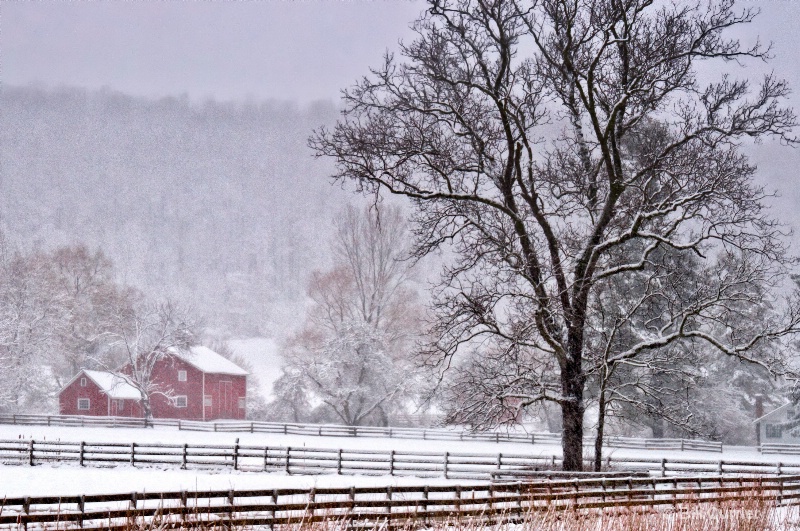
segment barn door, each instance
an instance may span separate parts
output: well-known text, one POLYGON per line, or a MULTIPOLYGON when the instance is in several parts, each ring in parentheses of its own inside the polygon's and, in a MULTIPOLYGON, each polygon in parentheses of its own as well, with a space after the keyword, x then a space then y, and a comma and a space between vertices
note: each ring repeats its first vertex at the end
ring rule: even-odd
POLYGON ((219 418, 225 418, 223 419, 233 418, 233 400, 232 381, 219 381, 219 418))

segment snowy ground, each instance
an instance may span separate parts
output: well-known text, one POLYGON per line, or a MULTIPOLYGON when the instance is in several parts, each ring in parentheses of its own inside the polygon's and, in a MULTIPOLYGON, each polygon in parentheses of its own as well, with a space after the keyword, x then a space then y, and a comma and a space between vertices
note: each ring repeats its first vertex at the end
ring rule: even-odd
MULTIPOLYGON (((318 476, 288 476, 276 473, 238 472, 230 470, 180 470, 170 467, 141 469, 124 466, 113 468, 78 467, 72 464, 34 466, 0 465, 0 496, 45 495, 62 495, 112 492, 214 489, 266 489, 296 487, 439 484, 456 483, 442 479, 322 475, 318 476)), ((243 445, 413 451, 420 451, 493 454, 498 452, 539 456, 561 455, 559 446, 538 444, 441 441, 405 439, 315 437, 269 434, 188 432, 171 429, 125 429, 0 425, 0 439, 23 439, 104 442, 137 442, 233 444, 237 437, 243 445)), ((642 457, 675 459, 730 460, 794 463, 800 463, 800 455, 761 455, 752 447, 727 447, 724 453, 610 449, 608 454, 617 457, 642 457)))

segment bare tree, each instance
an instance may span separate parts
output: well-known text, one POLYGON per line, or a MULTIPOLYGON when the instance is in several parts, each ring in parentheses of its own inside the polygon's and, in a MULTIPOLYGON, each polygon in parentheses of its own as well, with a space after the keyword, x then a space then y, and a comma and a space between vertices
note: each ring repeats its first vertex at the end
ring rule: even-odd
POLYGON ((138 391, 140 395, 140 403, 145 419, 152 419, 152 401, 154 397, 160 396, 170 400, 174 391, 155 378, 154 370, 158 362, 177 352, 184 352, 195 343, 198 325, 186 310, 169 301, 158 303, 143 303, 118 315, 116 325, 111 334, 112 340, 111 345, 121 353, 122 365, 111 371, 138 391))
MULTIPOLYGON (((759 357, 759 345, 797 330, 798 302, 773 300, 787 261, 780 227, 764 211, 765 192, 753 183, 754 169, 737 148, 741 139, 773 137, 789 142, 796 116, 779 102, 789 92, 785 82, 770 74, 758 85, 726 75, 703 85, 696 74, 699 63, 717 60, 733 66, 750 59, 767 60, 769 49, 727 38, 725 31, 751 22, 756 11, 733 12, 733 1, 663 4, 645 0, 430 0, 427 12, 415 23, 416 39, 344 94, 344 117, 332 131, 320 130, 309 142, 319 155, 336 158, 336 179, 355 181, 363 192, 408 196, 415 206, 419 256, 449 244, 461 258, 444 272, 436 300, 438 341, 430 349, 430 361, 445 365, 458 352, 484 342, 497 352, 524 352, 532 361, 524 389, 496 390, 522 407, 544 400, 558 404, 562 412, 564 469, 582 470, 586 382, 595 320, 593 300, 603 285, 651 272, 653 282, 672 279, 667 250, 691 252, 702 259, 706 282, 691 287, 685 298, 672 298, 658 325, 642 330, 624 350, 607 354, 610 364, 631 363, 647 354, 686 341, 707 343, 725 354, 758 363, 777 373, 785 369, 780 360, 759 357), (767 304, 787 311, 744 330, 731 330, 733 315, 767 304)), ((476 403, 471 415, 494 415, 476 403)))
MULTIPOLYGON (((378 210, 358 211, 349 207, 336 224, 336 234, 333 246, 335 265, 330 271, 313 274, 308 293, 313 302, 304 327, 289 340, 283 354, 286 363, 281 385, 275 388, 303 401, 322 402, 338 421, 352 426, 371 422, 388 423, 388 415, 414 388, 408 382, 414 378, 411 350, 420 330, 419 312, 413 293, 407 286, 410 263, 406 260, 409 241, 404 217, 397 207, 384 206, 378 210), (298 386, 305 392, 298 393, 298 386)), ((284 411, 297 409, 286 407, 287 395, 278 398, 284 411)))

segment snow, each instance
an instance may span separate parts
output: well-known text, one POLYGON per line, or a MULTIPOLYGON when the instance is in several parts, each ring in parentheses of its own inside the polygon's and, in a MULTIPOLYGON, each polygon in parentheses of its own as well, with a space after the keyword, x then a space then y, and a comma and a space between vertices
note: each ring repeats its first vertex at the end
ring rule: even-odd
POLYGON ((234 375, 247 375, 249 373, 237 365, 207 347, 201 346, 194 346, 189 349, 189 352, 175 351, 175 355, 193 366, 206 373, 234 375))
MULTIPOLYGON (((84 467, 65 463, 34 466, 0 465, 0 496, 61 495, 113 492, 213 489, 265 489, 299 487, 322 487, 455 484, 459 482, 442 478, 340 476, 333 474, 313 476, 290 476, 275 472, 247 472, 212 469, 198 469, 182 470, 161 465, 145 468, 134 468, 124 464, 114 468, 84 467)), ((328 448, 492 454, 498 453, 542 456, 561 455, 560 446, 552 444, 498 443, 470 441, 444 441, 356 437, 314 437, 294 435, 180 431, 175 429, 96 428, 0 425, 0 439, 24 439, 103 442, 147 442, 232 445, 238 437, 241 445, 328 448)), ((724 453, 692 451, 664 451, 621 449, 609 449, 605 456, 677 460, 682 459, 744 461, 800 463, 800 455, 761 455, 754 447, 725 447, 724 453)))
POLYGON ((280 356, 278 344, 274 339, 262 337, 253 338, 230 340, 226 342, 236 355, 241 357, 253 367, 253 374, 258 380, 261 394, 267 399, 271 399, 274 382, 282 375, 283 358, 280 356))
MULTIPOLYGON (((39 496, 61 496, 85 494, 195 490, 226 490, 328 487, 418 485, 423 481, 418 478, 389 476, 366 477, 362 476, 340 476, 332 474, 315 476, 304 476, 269 473, 238 472, 230 470, 183 470, 172 468, 135 468, 127 466, 112 468, 80 467, 76 465, 44 465, 32 467, 0 464, 0 497, 39 496)), ((424 480, 425 484, 436 485, 457 484, 459 481, 437 478, 424 480)))
POLYGON ((141 398, 139 391, 117 375, 109 372, 89 370, 82 371, 99 386, 102 391, 112 399, 132 399, 137 400, 141 398))

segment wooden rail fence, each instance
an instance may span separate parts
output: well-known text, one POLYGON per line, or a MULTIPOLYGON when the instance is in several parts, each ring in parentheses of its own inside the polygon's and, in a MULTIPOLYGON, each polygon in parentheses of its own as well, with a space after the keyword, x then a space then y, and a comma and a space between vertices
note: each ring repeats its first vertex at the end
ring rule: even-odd
MULTIPOLYGON (((509 453, 488 454, 451 452, 384 451, 297 447, 241 445, 237 441, 232 445, 101 442, 82 441, 78 442, 26 440, 0 440, 0 462, 33 465, 50 462, 72 462, 84 466, 128 465, 133 466, 211 467, 293 474, 385 475, 427 477, 442 477, 450 479, 515 479, 538 476, 538 472, 558 469, 562 460, 555 456, 509 453)), ((661 476, 687 474, 748 474, 753 475, 776 474, 800 474, 800 462, 792 463, 730 460, 678 459, 610 456, 603 460, 606 470, 645 471, 661 476)))
MULTIPOLYGON (((189 431, 267 433, 290 435, 344 437, 401 438, 427 440, 504 442, 561 445, 561 434, 549 433, 488 432, 477 433, 460 430, 336 425, 322 424, 278 423, 254 421, 225 421, 207 422, 170 419, 152 419, 148 421, 141 418, 50 415, 0 415, 0 423, 22 425, 70 426, 90 427, 139 428, 150 426, 168 427, 189 431)), ((604 441, 605 447, 618 448, 664 450, 692 450, 722 452, 721 442, 681 439, 649 439, 614 437, 607 437, 604 441)), ((593 440, 587 438, 585 444, 593 444, 593 440)))
POLYGON ((618 507, 688 506, 696 504, 761 499, 781 505, 796 504, 800 496, 800 476, 751 478, 709 477, 665 478, 622 478, 449 486, 391 486, 387 487, 161 492, 142 492, 96 495, 5 498, 0 511, 0 529, 130 529, 130 523, 156 523, 159 529, 188 528, 201 522, 229 529, 234 526, 279 528, 283 526, 327 520, 347 521, 349 527, 375 528, 407 525, 411 523, 428 524, 437 521, 519 521, 531 511, 548 511, 618 507))

